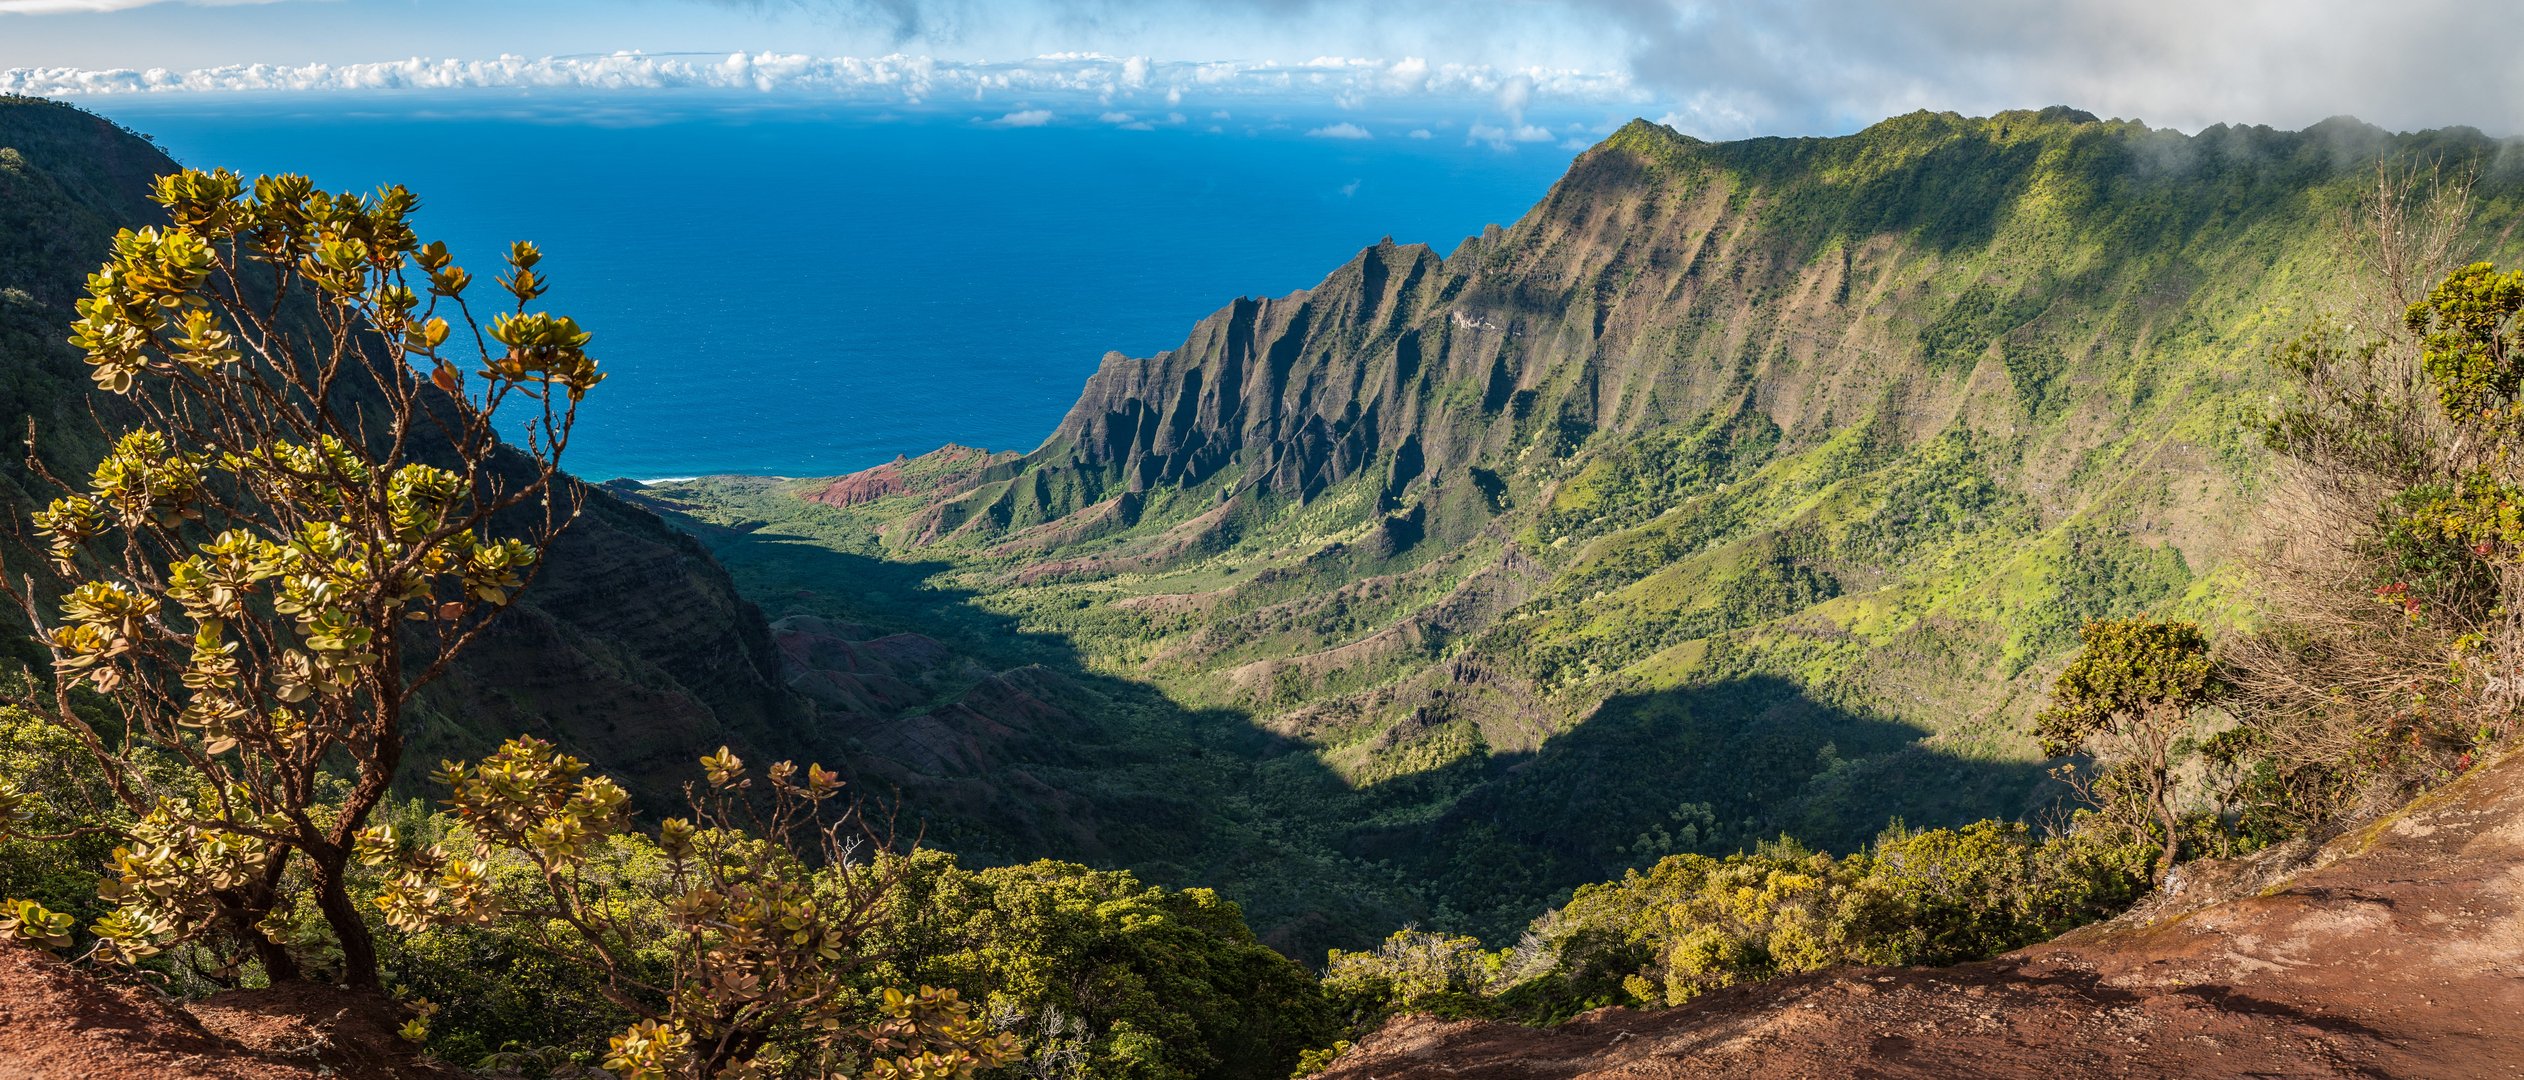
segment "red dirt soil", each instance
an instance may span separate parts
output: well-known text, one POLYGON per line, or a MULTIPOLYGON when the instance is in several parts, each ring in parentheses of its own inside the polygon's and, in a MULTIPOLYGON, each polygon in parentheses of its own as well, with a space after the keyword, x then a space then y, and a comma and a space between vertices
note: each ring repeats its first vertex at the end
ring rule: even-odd
POLYGON ((1669 1011, 1603 1009, 1551 1030, 1488 1022, 1399 1017, 1342 1058, 1323 1080, 1641 1080, 1678 1077, 2317 1077, 2524 1078, 2524 755, 2510 754, 2377 825, 2335 841, 2268 888, 2253 887, 2247 867, 2193 864, 2187 876, 2242 878, 2245 885, 2193 885, 2138 913, 1994 960, 1939 969, 1840 969, 1723 991, 1669 1011))
POLYGON ((0 943, 0 1080, 98 1080, 133 1076, 153 1080, 312 1080, 321 1076, 440 1080, 468 1075, 420 1060, 394 1035, 393 1008, 382 1000, 329 987, 308 986, 221 994, 184 1009, 143 988, 110 985, 26 945, 0 943))

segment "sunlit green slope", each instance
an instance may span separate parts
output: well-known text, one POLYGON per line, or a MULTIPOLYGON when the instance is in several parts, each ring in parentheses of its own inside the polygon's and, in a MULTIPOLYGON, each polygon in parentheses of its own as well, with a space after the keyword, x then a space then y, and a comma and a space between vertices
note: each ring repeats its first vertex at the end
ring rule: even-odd
MULTIPOLYGON (((1290 845, 1319 853, 1302 882, 1238 856, 1224 832, 1179 865, 1253 904, 1267 925, 1305 919, 1304 888, 1347 889, 1410 918, 1496 934, 1522 924, 1558 891, 1679 850, 1730 851, 1779 830, 1845 849, 1899 816, 1918 824, 2040 813, 2052 798, 2023 726, 2046 673, 2088 618, 2147 611, 2229 620, 2261 485, 2253 426, 2265 395, 2260 356, 2327 304, 2338 218, 2383 160, 2479 172, 2487 223, 2513 222, 2518 185, 2499 144, 2467 130, 2396 136, 2344 119, 2299 132, 2217 127, 2192 136, 2056 109, 1980 119, 1914 113, 1847 137, 1704 143, 1637 121, 1590 150, 1525 218, 1442 257, 1423 247, 1375 246, 1304 294, 1231 303, 1156 358, 1108 357, 1062 425, 1031 455, 944 453, 836 481, 691 484, 651 493, 697 522, 739 526, 713 545, 764 607, 950 636, 966 626, 975 655, 1051 665, 1122 690, 1159 760, 1220 744, 1168 732, 1168 710, 1259 727, 1283 740, 1201 768, 1194 819, 1268 820, 1290 845), (866 597, 804 569, 813 550, 887 561, 930 598, 866 597)), ((972 775, 1003 782, 1027 763, 1000 759, 972 775)))

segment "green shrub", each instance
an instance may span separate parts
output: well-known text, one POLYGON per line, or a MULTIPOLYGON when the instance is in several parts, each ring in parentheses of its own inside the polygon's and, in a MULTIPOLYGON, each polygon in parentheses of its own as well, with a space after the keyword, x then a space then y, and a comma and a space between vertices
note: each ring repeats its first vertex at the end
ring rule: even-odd
POLYGON ((1483 1015, 1490 1011, 1484 999, 1503 986, 1503 954, 1489 951, 1474 937, 1405 929, 1391 935, 1375 949, 1355 952, 1332 950, 1321 983, 1335 1005, 1356 1021, 1398 1012, 1428 1012, 1443 1015, 1483 1015))
POLYGON ((1958 829, 1889 829, 1866 851, 1842 857, 1815 853, 1788 839, 1724 858, 1681 853, 1615 881, 1580 888, 1564 906, 1539 918, 1516 947, 1487 954, 1469 939, 1406 931, 1371 953, 1332 953, 1324 985, 1363 1029, 1397 1012, 1420 1011, 1550 1022, 1605 1004, 1675 1005, 1719 988, 1843 964, 1945 964, 1991 956, 2121 911, 2146 892, 2154 849, 2095 828, 2042 839, 2021 824, 1984 821, 1958 829))
POLYGON ((1201 887, 1174 891, 1143 884, 1131 874, 1051 861, 967 871, 941 852, 915 852, 869 939, 871 955, 883 958, 866 972, 877 983, 932 985, 957 989, 1028 1043, 1030 1073, 1149 1080, 1283 1080, 1306 1049, 1327 1045, 1338 1032, 1324 994, 1301 967, 1257 941, 1238 906, 1201 887))
POLYGON ((0 805, 9 806, 5 828, 0 828, 0 896, 24 899, 73 917, 82 928, 111 909, 98 895, 99 878, 129 817, 105 789, 105 777, 65 728, 17 709, 0 708, 0 797, 0 805))

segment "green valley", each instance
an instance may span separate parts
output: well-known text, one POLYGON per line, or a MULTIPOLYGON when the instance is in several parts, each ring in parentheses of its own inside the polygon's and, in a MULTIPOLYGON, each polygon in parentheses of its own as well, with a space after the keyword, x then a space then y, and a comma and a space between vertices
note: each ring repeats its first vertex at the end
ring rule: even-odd
MULTIPOLYGON (((919 752, 862 711, 839 725, 944 846, 986 859, 1044 854, 1126 864, 1166 883, 1216 885, 1297 956, 1408 922, 1505 941, 1570 889, 1682 851, 1725 855, 1786 832, 1825 850, 1853 851, 1893 820, 1924 826, 2063 813, 2026 721, 2087 620, 2144 613, 2229 625, 2245 616, 2235 587, 2266 487, 2256 430, 2270 392, 2265 355, 2335 301, 2337 218, 2386 161, 2477 172, 2484 222, 2514 220, 2518 179, 2495 142, 2465 130, 2397 136, 2345 119, 2297 132, 2218 126, 2192 136, 2053 108, 1981 118, 1914 113, 1846 137, 1705 143, 1638 121, 1583 155, 1539 206, 1442 257, 1424 247, 1374 246, 1303 294, 1230 304, 1155 358, 1108 357, 1060 428, 1029 455, 951 449, 836 480, 701 479, 633 493, 700 535, 765 612, 842 644, 923 634, 968 668, 897 711, 932 726, 989 671, 1030 671, 1029 698, 1070 726, 1050 748, 1040 722, 978 713, 938 730, 971 753, 919 752)), ((817 666, 791 650, 792 685, 817 666)))

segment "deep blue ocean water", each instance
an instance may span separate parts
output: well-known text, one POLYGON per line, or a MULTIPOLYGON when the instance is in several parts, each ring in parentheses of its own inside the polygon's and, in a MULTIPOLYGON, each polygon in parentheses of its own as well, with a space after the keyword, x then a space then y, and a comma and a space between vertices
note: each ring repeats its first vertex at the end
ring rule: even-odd
POLYGON ((543 302, 595 331, 593 350, 613 376, 589 398, 567 465, 583 476, 652 478, 726 472, 827 476, 952 443, 1029 450, 1050 432, 1107 349, 1144 356, 1178 344, 1196 320, 1240 295, 1277 295, 1308 286, 1380 236, 1450 250, 1465 237, 1520 216, 1564 169, 1572 151, 1530 144, 1509 153, 1452 138, 1332 140, 1284 132, 1133 131, 1097 124, 1003 130, 958 117, 893 117, 795 107, 733 109, 671 102, 593 112, 380 98, 100 99, 90 107, 153 137, 187 166, 303 172, 338 190, 400 181, 423 198, 420 226, 486 281, 510 238, 539 242, 555 285, 543 302))

